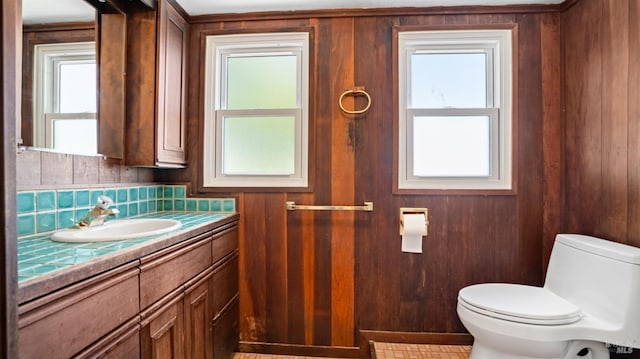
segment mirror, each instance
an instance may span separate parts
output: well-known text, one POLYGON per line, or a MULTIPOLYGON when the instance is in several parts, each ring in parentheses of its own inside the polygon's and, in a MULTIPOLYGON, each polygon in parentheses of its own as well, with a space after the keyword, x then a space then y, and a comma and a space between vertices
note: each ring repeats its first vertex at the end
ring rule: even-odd
POLYGON ((126 18, 118 0, 57 0, 57 5, 53 8, 49 5, 50 0, 23 0, 23 14, 22 111, 21 128, 22 145, 73 154, 94 155, 98 153, 115 158, 122 158, 117 147, 121 145, 124 134, 124 58, 126 42, 126 18), (101 141, 102 136, 109 140, 101 141))
POLYGON ((83 0, 63 0, 59 7, 52 8, 41 0, 23 0, 23 42, 22 105, 22 139, 24 145, 68 153, 87 154, 97 154, 96 105, 97 101, 96 88, 96 9, 83 0))

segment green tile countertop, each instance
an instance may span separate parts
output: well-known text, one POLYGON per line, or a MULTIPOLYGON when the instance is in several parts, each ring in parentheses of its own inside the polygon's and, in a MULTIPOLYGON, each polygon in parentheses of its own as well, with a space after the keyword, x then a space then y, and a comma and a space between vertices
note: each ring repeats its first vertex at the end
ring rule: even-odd
POLYGON ((229 214, 193 212, 159 212, 138 217, 136 218, 163 218, 179 220, 183 226, 179 229, 168 233, 140 238, 107 242, 87 243, 71 243, 55 242, 49 239, 49 235, 40 235, 18 240, 18 299, 20 303, 33 299, 57 289, 125 263, 138 259, 143 256, 237 220, 238 214, 229 214))

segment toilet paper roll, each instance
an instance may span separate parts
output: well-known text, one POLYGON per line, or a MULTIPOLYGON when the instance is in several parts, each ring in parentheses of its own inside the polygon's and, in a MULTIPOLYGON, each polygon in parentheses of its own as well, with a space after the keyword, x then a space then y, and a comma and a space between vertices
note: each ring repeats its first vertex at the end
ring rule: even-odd
POLYGON ((424 214, 403 214, 403 227, 402 244, 401 248, 402 252, 415 253, 422 253, 422 238, 426 233, 426 219, 424 214))

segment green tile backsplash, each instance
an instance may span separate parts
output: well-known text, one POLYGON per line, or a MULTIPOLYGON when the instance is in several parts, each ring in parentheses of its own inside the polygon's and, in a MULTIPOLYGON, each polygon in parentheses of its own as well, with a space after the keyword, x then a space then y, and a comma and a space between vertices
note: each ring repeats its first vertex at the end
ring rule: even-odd
POLYGON ((35 212, 35 192, 25 192, 23 193, 17 193, 17 212, 18 214, 22 213, 35 212))
POLYGON ((40 234, 71 226, 94 206, 99 196, 106 195, 112 198, 116 204, 112 205, 119 210, 118 218, 150 214, 166 211, 173 212, 190 212, 231 213, 235 212, 235 198, 186 198, 186 185, 152 185, 150 186, 139 186, 97 189, 89 189, 85 188, 73 189, 38 191, 21 191, 17 193, 18 231, 19 238, 40 234))
POLYGON ((42 191, 40 192, 35 192, 36 200, 36 205, 37 203, 36 209, 37 211, 54 210, 56 209, 56 191, 42 191))
POLYGON ((57 208, 73 208, 74 206, 74 199, 75 195, 74 191, 58 191, 57 194, 58 194, 58 198, 57 202, 58 204, 57 208))

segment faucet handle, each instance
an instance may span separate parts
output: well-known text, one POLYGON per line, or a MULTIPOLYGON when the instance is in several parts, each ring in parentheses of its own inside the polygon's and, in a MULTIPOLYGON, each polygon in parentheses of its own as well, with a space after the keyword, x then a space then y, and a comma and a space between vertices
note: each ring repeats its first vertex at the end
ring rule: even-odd
POLYGON ((102 195, 98 197, 98 201, 97 202, 96 207, 106 210, 108 207, 114 203, 112 199, 109 197, 105 195, 102 195))

